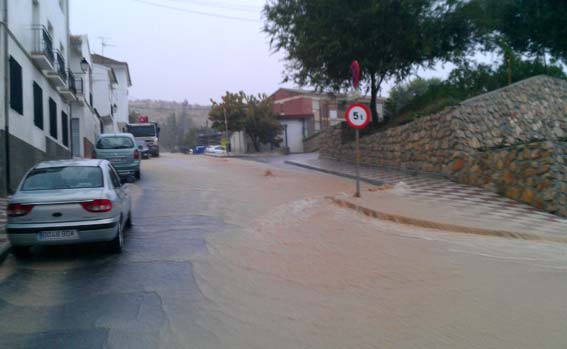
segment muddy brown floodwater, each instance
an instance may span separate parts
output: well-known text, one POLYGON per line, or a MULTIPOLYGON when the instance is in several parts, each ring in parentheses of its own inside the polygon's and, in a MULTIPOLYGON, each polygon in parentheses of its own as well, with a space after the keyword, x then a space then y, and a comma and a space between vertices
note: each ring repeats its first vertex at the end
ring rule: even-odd
MULTIPOLYGON (((221 216, 232 228, 207 236, 207 250, 190 257, 197 283, 206 300, 197 322, 199 327, 208 330, 216 340, 212 342, 193 343, 194 347, 259 348, 566 348, 567 341, 567 246, 562 244, 521 241, 414 228, 369 218, 328 202, 323 196, 352 192, 352 182, 340 178, 231 159, 192 158, 191 162, 192 174, 203 178, 195 185, 209 201, 200 213, 221 216), (265 175, 268 168, 273 175, 265 175)), ((184 342, 184 328, 174 326, 179 342, 184 342)))

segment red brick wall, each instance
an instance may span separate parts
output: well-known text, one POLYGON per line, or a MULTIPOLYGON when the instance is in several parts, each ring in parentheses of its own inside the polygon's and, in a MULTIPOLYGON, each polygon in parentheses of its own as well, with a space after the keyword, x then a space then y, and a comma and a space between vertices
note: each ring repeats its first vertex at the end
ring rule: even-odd
POLYGON ((295 99, 280 103, 274 103, 273 106, 274 112, 281 114, 282 112, 286 115, 304 115, 312 113, 312 103, 310 98, 301 98, 295 99))
POLYGON ((275 100, 279 100, 291 97, 297 95, 296 93, 293 93, 289 91, 283 90, 279 90, 273 95, 273 99, 275 100))

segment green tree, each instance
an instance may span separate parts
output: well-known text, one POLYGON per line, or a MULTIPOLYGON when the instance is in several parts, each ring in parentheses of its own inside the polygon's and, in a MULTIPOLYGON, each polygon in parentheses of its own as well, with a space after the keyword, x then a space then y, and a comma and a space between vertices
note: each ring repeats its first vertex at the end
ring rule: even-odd
POLYGON ((177 120, 177 137, 178 143, 183 143, 183 140, 186 134, 191 127, 191 121, 188 116, 188 112, 189 104, 187 100, 183 100, 181 107, 181 112, 178 117, 177 120))
POLYGON ((244 129, 252 141, 256 151, 260 151, 260 144, 270 144, 278 147, 282 140, 280 137, 282 127, 278 120, 276 115, 273 111, 272 102, 266 95, 261 94, 257 96, 251 95, 246 98, 247 104, 246 115, 244 125, 244 129))
POLYGON ((134 110, 130 110, 129 112, 128 119, 128 123, 137 123, 139 114, 140 113, 134 110))
POLYGON ((385 104, 386 109, 392 114, 396 114, 411 102, 426 93, 433 85, 439 85, 443 82, 438 78, 424 79, 418 77, 404 84, 399 84, 395 86, 390 90, 389 97, 385 104))
POLYGON ((502 60, 495 65, 481 64, 465 60, 460 61, 450 73, 447 79, 443 81, 432 79, 430 83, 418 78, 405 84, 394 87, 386 104, 388 111, 395 117, 400 117, 407 120, 437 112, 449 105, 453 105, 465 99, 503 87, 509 84, 509 79, 514 82, 545 73, 551 76, 566 79, 567 76, 560 65, 544 65, 539 59, 523 59, 516 53, 512 51, 502 55, 502 60))
POLYGON ((190 148, 192 148, 196 146, 198 142, 198 129, 196 128, 190 128, 185 134, 181 143, 182 144, 189 147, 190 148))
POLYGON ((322 89, 342 90, 348 87, 350 80, 349 66, 352 60, 357 59, 361 66, 361 80, 371 95, 371 108, 374 125, 378 125, 378 114, 376 108, 376 97, 383 81, 390 79, 402 81, 418 67, 430 67, 438 61, 446 61, 467 49, 474 39, 473 21, 468 18, 466 8, 468 1, 462 0, 366 0, 354 1, 332 0, 272 0, 265 5, 264 12, 266 19, 264 30, 270 38, 270 44, 274 51, 284 51, 287 64, 284 81, 292 80, 301 85, 312 85, 322 89))
POLYGON ((222 97, 222 101, 218 102, 211 100, 212 105, 209 115, 209 120, 212 121, 212 128, 225 132, 225 111, 228 122, 228 130, 232 132, 239 131, 245 131, 247 135, 251 138, 257 152, 260 148, 260 144, 271 144, 277 146, 282 140, 278 138, 281 131, 281 126, 276 117, 273 111, 271 100, 265 95, 261 94, 257 96, 251 95, 247 95, 241 91, 237 93, 226 92, 225 96, 222 97))
POLYGON ((217 102, 211 99, 211 108, 209 112, 209 119, 212 123, 211 127, 223 132, 225 131, 225 119, 228 123, 228 131, 241 131, 244 126, 244 119, 246 115, 246 94, 241 91, 237 93, 232 93, 227 91, 225 95, 221 97, 221 101, 217 102))
POLYGON ((160 144, 165 148, 171 150, 177 145, 177 119, 175 113, 171 113, 166 119, 164 124, 161 126, 160 139, 160 144))
POLYGON ((566 23, 567 13, 567 2, 555 0, 472 0, 480 11, 477 12, 476 21, 481 28, 493 38, 504 38, 514 50, 520 53, 535 56, 544 61, 544 67, 547 54, 567 62, 567 27, 566 23))

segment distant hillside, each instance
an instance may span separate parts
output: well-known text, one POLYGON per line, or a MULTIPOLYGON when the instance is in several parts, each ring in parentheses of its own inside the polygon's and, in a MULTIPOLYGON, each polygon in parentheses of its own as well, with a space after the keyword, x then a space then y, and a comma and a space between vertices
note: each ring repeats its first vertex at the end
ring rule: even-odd
MULTIPOLYGON (((179 117, 183 108, 183 102, 156 100, 143 99, 139 100, 129 100, 129 111, 138 113, 142 115, 148 115, 150 120, 163 123, 168 116, 172 113, 174 113, 179 117)), ((186 107, 187 113, 191 121, 191 126, 197 127, 205 126, 210 108, 210 106, 205 106, 194 104, 187 104, 186 107)))

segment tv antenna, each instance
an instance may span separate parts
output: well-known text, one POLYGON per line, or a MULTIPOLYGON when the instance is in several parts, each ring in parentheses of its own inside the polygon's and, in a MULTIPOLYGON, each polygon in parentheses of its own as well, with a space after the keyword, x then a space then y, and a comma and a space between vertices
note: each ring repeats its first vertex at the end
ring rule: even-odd
POLYGON ((105 47, 114 47, 117 45, 110 44, 111 37, 109 37, 99 36, 98 38, 101 42, 101 55, 104 56, 104 51, 105 47))

